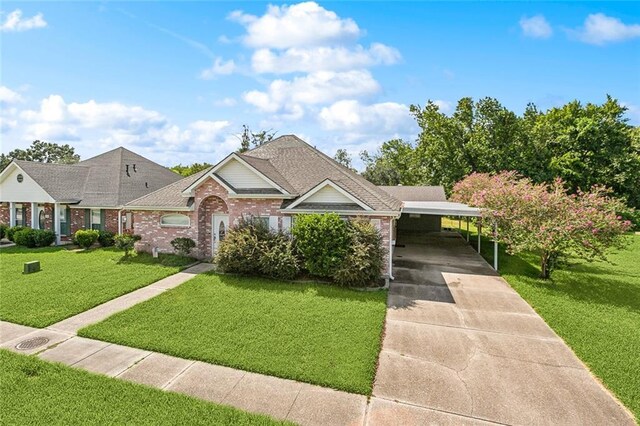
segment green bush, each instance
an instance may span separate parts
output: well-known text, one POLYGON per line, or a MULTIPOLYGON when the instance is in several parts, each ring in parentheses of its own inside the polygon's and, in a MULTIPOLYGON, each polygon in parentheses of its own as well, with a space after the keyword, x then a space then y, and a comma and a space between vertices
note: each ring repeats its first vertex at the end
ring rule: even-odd
POLYGON ((362 220, 351 221, 349 225, 350 242, 347 254, 339 268, 335 272, 333 276, 334 280, 339 284, 345 286, 366 286, 374 284, 379 280, 384 261, 385 250, 382 243, 382 237, 378 229, 370 223, 362 220))
POLYGON ((259 269, 262 274, 269 277, 278 279, 289 280, 294 279, 300 272, 300 261, 297 256, 292 239, 289 236, 282 233, 273 233, 270 239, 260 243, 259 269))
POLYGON ((302 255, 306 269, 313 275, 323 277, 332 277, 343 261, 348 252, 350 235, 347 223, 334 213, 314 214, 297 216, 292 229, 292 233, 295 239, 297 248, 302 255))
POLYGON ((26 228, 22 226, 13 226, 15 227, 11 227, 7 228, 6 233, 6 238, 11 241, 14 242, 14 234, 17 232, 26 228))
POLYGON ((97 230, 87 229, 82 229, 75 232, 74 238, 74 242, 81 247, 87 249, 98 241, 99 233, 97 230))
POLYGON ((112 232, 104 230, 100 230, 102 231, 99 231, 98 239, 97 240, 101 247, 110 247, 114 246, 115 242, 114 238, 115 234, 112 232))
POLYGON ((14 241, 17 245, 24 246, 29 248, 50 246, 55 240, 55 233, 50 230, 37 230, 29 228, 23 228, 13 234, 14 241))
POLYGON ((239 223, 230 229, 224 240, 220 242, 214 259, 217 268, 225 272, 231 272, 243 274, 257 274, 260 272, 261 242, 267 241, 270 237, 270 231, 267 225, 260 221, 253 218, 242 218, 239 223))
POLYGON ((178 237, 171 241, 170 243, 174 249, 177 254, 184 256, 189 256, 192 249, 196 247, 196 243, 193 239, 186 237, 178 237))
POLYGON ((2 239, 6 236, 6 232, 9 227, 8 225, 4 224, 0 224, 0 239, 2 239))
POLYGON ((135 242, 140 240, 142 238, 138 235, 128 234, 119 234, 114 237, 115 247, 119 249, 124 251, 124 256, 128 257, 130 253, 134 248, 135 242))

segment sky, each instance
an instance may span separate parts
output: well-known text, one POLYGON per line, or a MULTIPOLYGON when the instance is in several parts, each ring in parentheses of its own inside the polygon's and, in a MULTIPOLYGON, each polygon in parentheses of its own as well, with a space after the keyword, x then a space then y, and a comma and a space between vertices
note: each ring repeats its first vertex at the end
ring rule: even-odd
POLYGON ((460 97, 494 97, 519 114, 530 101, 545 109, 573 101, 602 103, 608 93, 627 106, 629 123, 640 125, 640 4, 633 2, 326 2, 278 3, 254 2, 2 2, 0 8, 0 122, 1 152, 27 147, 34 139, 71 144, 84 159, 121 145, 167 166, 197 162, 215 163, 237 148, 243 123, 255 130, 271 130, 279 134, 295 134, 332 156, 341 147, 356 157, 361 150, 375 151, 382 142, 396 137, 414 142, 419 131, 408 106, 434 100, 444 113, 451 113, 460 97))

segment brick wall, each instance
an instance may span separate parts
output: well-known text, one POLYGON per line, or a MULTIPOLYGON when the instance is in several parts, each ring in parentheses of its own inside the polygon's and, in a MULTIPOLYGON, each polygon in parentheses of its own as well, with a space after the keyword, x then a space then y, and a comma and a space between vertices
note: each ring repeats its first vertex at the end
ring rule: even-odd
POLYGON ((53 230, 55 231, 53 222, 54 216, 53 218, 54 210, 54 204, 47 203, 45 204, 44 205, 44 213, 45 217, 44 222, 44 229, 53 230))
POLYGON ((85 228, 85 209, 70 208, 70 235, 74 235, 76 231, 80 230, 85 228))
MULTIPOLYGON (((150 252, 156 246, 160 252, 169 253, 173 253, 173 248, 170 243, 174 238, 181 237, 187 237, 197 241, 197 221, 195 220, 196 212, 190 212, 150 211, 134 211, 133 216, 135 217, 133 230, 134 234, 140 235, 142 238, 136 245, 136 250, 150 252), (184 214, 190 217, 191 223, 191 227, 177 227, 161 226, 160 221, 161 217, 166 214, 174 214, 179 213, 184 214)), ((197 257, 201 257, 200 251, 196 250, 191 254, 197 257)))
POLYGON ((211 217, 215 213, 229 213, 227 205, 221 198, 216 195, 210 195, 200 201, 198 211, 197 245, 200 255, 206 258, 212 257, 211 245, 212 223, 211 217))
POLYGON ((105 209, 105 215, 104 213, 105 220, 104 229, 111 232, 116 233, 118 232, 118 209, 105 209))
POLYGON ((0 224, 9 225, 10 219, 10 207, 9 203, 0 203, 0 224))

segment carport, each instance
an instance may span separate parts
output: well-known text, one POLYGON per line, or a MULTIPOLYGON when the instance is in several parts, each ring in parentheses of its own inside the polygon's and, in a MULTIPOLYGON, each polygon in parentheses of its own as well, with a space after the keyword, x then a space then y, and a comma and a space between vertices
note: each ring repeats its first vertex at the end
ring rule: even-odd
MULTIPOLYGON (((432 223, 434 220, 424 220, 423 217, 431 218, 435 218, 439 221, 443 216, 458 217, 459 223, 458 230, 462 235, 462 218, 466 218, 466 241, 470 241, 469 221, 473 217, 481 218, 481 210, 477 208, 460 203, 445 201, 403 201, 403 205, 399 222, 406 223, 415 218, 414 223, 432 223)), ((498 243, 494 238, 494 269, 498 270, 498 243)), ((477 250, 479 254, 481 250, 481 232, 482 226, 480 222, 478 226, 477 250)), ((412 230, 417 232, 432 231, 438 231, 435 229, 424 229, 421 225, 412 230)), ((412 232, 405 227, 405 228, 398 227, 398 232, 412 232)))

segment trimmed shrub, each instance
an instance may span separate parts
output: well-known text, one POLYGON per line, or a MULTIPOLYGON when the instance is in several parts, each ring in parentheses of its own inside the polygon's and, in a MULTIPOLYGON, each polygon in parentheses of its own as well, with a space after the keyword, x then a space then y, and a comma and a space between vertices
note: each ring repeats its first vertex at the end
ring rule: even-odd
POLYGON ((97 240, 101 247, 110 247, 114 246, 115 242, 114 238, 115 234, 113 232, 102 230, 103 231, 99 231, 98 239, 97 240))
POLYGON ((134 248, 135 242, 141 240, 141 236, 137 235, 129 234, 119 234, 114 236, 115 247, 119 249, 124 251, 124 256, 127 257, 131 254, 130 253, 134 248))
POLYGON ((177 254, 184 256, 189 256, 193 248, 195 248, 196 244, 194 240, 190 238, 186 237, 178 237, 171 241, 170 243, 174 249, 177 254))
POLYGON ((274 233, 268 241, 263 241, 260 245, 259 269, 262 274, 269 277, 286 280, 293 280, 300 272, 300 262, 296 254, 293 241, 288 235, 281 233, 274 233))
POLYGON ((99 234, 98 230, 86 229, 82 229, 75 232, 74 238, 74 242, 81 247, 87 249, 91 247, 98 240, 99 234))
POLYGON ((37 230, 29 228, 24 228, 14 233, 13 235, 14 241, 17 245, 24 246, 29 248, 50 246, 55 240, 55 233, 50 230, 37 230))
POLYGON ((369 222, 361 220, 350 221, 349 227, 350 241, 348 252, 339 268, 338 267, 333 276, 334 280, 339 284, 345 286, 366 286, 375 284, 380 277, 384 261, 385 250, 382 243, 382 237, 378 229, 369 222))
POLYGON ((9 226, 5 224, 0 224, 0 239, 1 239, 5 238, 7 229, 9 228, 9 226))
POLYGON ((310 274, 321 277, 332 277, 337 269, 341 266, 348 251, 350 235, 347 223, 334 213, 327 213, 323 214, 314 214, 297 216, 292 229, 292 233, 295 239, 297 248, 303 257, 304 265, 310 274))
POLYGON ((56 240, 56 235, 54 231, 50 230, 34 230, 34 239, 36 247, 47 247, 52 245, 56 240))
POLYGON ((214 260, 217 267, 224 272, 231 272, 243 274, 257 274, 260 272, 261 242, 267 241, 270 237, 270 231, 267 225, 260 221, 253 218, 242 218, 239 223, 230 229, 225 238, 219 245, 214 260))
POLYGON ((14 234, 17 232, 26 228, 22 226, 13 226, 15 227, 11 227, 7 228, 6 232, 6 238, 11 241, 14 242, 14 234))

